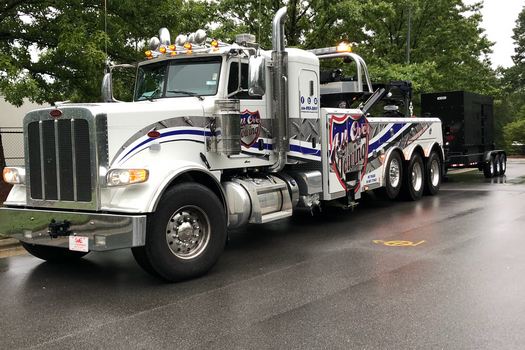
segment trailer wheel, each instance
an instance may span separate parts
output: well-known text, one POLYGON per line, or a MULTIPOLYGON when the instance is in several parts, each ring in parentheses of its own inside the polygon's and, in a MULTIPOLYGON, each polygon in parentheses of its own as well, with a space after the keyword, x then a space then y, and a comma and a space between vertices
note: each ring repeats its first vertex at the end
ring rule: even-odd
POLYGON ((499 160, 500 162, 500 175, 504 175, 506 171, 506 163, 507 159, 505 154, 501 152, 499 160))
POLYGON ((55 247, 51 246, 35 245, 25 242, 21 242, 22 246, 32 255, 40 259, 55 263, 65 262, 77 260, 89 253, 86 252, 81 252, 68 250, 67 248, 55 247))
POLYGON ((494 175, 497 176, 501 175, 501 169, 500 156, 498 153, 494 158, 494 175))
POLYGON ((403 170, 402 162, 401 157, 398 152, 393 152, 390 157, 386 165, 385 176, 385 186, 377 191, 381 196, 385 196, 389 199, 396 199, 399 195, 402 186, 403 170))
POLYGON ((436 152, 432 152, 429 157, 426 163, 425 172, 425 193, 430 195, 434 195, 438 193, 442 179, 442 165, 441 160, 439 156, 436 152))
POLYGON ((487 178, 491 178, 495 176, 495 167, 494 160, 495 160, 493 155, 491 155, 489 160, 486 163, 485 161, 483 172, 484 170, 484 176, 487 178))
POLYGON ((414 153, 408 163, 406 169, 406 174, 403 178, 404 180, 404 193, 407 200, 415 201, 421 198, 423 193, 424 187, 424 166, 422 158, 419 153, 414 153))
POLYGON ((137 248, 136 260, 146 271, 172 282, 183 280, 200 276, 206 273, 217 261, 224 248, 227 234, 226 224, 226 217, 222 203, 212 191, 202 185, 193 183, 185 183, 175 186, 166 192, 159 203, 157 211, 148 218, 148 226, 146 238, 146 244, 143 248, 143 255, 137 248))

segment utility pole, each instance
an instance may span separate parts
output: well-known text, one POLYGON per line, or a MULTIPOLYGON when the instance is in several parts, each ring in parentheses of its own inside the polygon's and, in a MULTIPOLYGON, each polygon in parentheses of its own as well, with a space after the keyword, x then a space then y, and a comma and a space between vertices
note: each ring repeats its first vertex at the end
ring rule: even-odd
POLYGON ((411 5, 409 2, 408 7, 408 27, 407 34, 406 53, 406 62, 408 66, 410 63, 410 55, 411 35, 411 5))

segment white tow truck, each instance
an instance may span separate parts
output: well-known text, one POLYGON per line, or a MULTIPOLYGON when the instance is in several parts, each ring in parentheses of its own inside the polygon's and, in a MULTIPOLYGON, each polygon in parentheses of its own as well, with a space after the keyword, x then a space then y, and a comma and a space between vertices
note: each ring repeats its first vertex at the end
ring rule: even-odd
POLYGON ((202 29, 190 35, 179 35, 173 43, 165 27, 150 41, 145 60, 136 65, 134 102, 118 102, 113 98, 111 70, 106 74, 102 87, 104 104, 68 104, 31 111, 24 119, 25 167, 3 169, 4 180, 14 185, 0 212, 0 220, 11 221, 11 229, 6 234, 18 239, 31 254, 47 261, 66 261, 82 257, 89 252, 131 248, 138 264, 147 271, 168 281, 176 281, 204 274, 216 263, 225 245, 228 228, 237 228, 247 224, 262 224, 290 217, 296 208, 316 209, 326 205, 355 206, 364 192, 378 189, 391 199, 403 195, 411 200, 418 200, 425 192, 433 196, 439 191, 443 169, 443 142, 440 119, 434 118, 373 117, 368 110, 380 92, 373 92, 365 61, 346 46, 309 50, 285 48, 284 31, 286 8, 281 8, 273 19, 272 50, 262 50, 251 35, 240 35, 232 45, 209 39, 202 29), (346 79, 321 71, 321 60, 334 60, 335 64, 352 65, 356 76, 346 79), (364 96, 371 96, 358 108, 352 108, 352 101, 364 96))

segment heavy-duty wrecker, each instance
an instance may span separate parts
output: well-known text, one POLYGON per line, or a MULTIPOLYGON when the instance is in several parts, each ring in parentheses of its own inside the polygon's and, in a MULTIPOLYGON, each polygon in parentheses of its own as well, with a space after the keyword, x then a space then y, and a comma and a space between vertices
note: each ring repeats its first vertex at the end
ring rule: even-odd
POLYGON ((32 255, 50 261, 65 261, 82 257, 89 252, 131 248, 138 263, 147 271, 168 281, 176 281, 205 274, 218 259, 226 243, 228 228, 237 228, 247 224, 262 224, 290 217, 296 208, 318 209, 331 204, 352 209, 366 191, 381 189, 391 199, 401 196, 417 201, 424 193, 435 195, 440 188, 444 158, 441 120, 434 118, 374 117, 366 112, 382 92, 373 90, 365 62, 346 45, 309 50, 285 47, 284 32, 287 8, 282 8, 274 15, 271 51, 261 49, 251 34, 240 35, 232 45, 209 39, 201 29, 190 35, 178 35, 173 43, 165 27, 149 43, 146 59, 136 65, 134 102, 118 102, 113 97, 111 68, 104 78, 102 87, 104 103, 88 104, 68 104, 32 111, 24 118, 25 167, 3 169, 3 179, 14 185, 0 212, 0 220, 12 222, 12 229, 5 233, 18 239, 32 255), (356 73, 353 79, 322 79, 320 62, 325 60, 352 65, 356 73), (370 94, 370 98, 355 109, 337 99, 350 100, 362 94, 370 94))

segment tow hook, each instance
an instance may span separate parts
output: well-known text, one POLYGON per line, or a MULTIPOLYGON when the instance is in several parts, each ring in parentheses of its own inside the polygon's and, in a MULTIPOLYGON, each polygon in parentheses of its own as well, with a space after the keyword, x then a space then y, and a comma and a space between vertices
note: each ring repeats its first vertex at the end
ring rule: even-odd
POLYGON ((69 236, 71 233, 70 229, 71 223, 67 220, 61 221, 57 221, 53 218, 48 226, 48 233, 52 238, 56 238, 60 236, 69 236))

